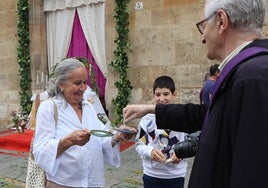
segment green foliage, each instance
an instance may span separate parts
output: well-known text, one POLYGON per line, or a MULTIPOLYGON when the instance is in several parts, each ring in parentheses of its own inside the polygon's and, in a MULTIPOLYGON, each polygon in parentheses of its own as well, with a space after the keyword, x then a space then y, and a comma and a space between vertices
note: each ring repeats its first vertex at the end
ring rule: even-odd
POLYGON ((129 41, 128 43, 129 31, 128 27, 129 23, 128 17, 129 18, 128 4, 130 0, 115 0, 114 18, 116 25, 117 36, 114 42, 116 43, 117 47, 114 52, 114 58, 110 65, 112 66, 112 69, 118 73, 118 79, 115 83, 116 88, 118 89, 118 93, 116 97, 112 101, 114 109, 114 123, 117 124, 122 123, 123 117, 122 111, 124 107, 128 104, 131 93, 132 87, 130 82, 128 79, 128 61, 129 41))
POLYGON ((19 0, 17 4, 17 14, 18 18, 17 23, 17 34, 19 46, 17 48, 17 61, 20 67, 19 66, 20 84, 20 104, 22 108, 22 111, 29 113, 31 110, 31 106, 32 104, 30 99, 32 94, 31 91, 31 71, 30 50, 29 28, 29 4, 28 0, 19 0))
POLYGON ((81 62, 89 69, 90 79, 90 85, 93 91, 95 91, 98 95, 99 93, 99 89, 97 85, 95 72, 92 65, 89 63, 88 59, 87 59, 83 57, 74 57, 81 62))

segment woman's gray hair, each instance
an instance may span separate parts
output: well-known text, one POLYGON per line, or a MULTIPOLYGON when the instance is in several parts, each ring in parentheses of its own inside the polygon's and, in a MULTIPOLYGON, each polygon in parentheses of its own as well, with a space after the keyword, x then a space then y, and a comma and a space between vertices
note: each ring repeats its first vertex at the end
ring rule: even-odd
POLYGON ((224 10, 227 14, 229 18, 231 26, 235 29, 242 30, 240 31, 246 32, 255 33, 259 35, 260 37, 262 34, 262 28, 264 23, 265 17, 266 0, 207 0, 205 7, 205 16, 208 17, 216 13, 220 9, 224 10))
POLYGON ((63 94, 59 87, 59 83, 62 83, 67 80, 70 72, 76 69, 81 67, 85 67, 85 65, 78 60, 74 58, 69 58, 63 60, 59 63, 53 66, 50 73, 49 77, 49 81, 48 85, 47 90, 49 97, 59 96, 57 95, 63 96, 63 94))

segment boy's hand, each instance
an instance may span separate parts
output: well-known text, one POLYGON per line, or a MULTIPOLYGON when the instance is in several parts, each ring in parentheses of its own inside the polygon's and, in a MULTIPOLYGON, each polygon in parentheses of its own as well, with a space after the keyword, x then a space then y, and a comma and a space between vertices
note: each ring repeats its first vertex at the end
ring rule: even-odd
POLYGON ((153 149, 151 153, 151 156, 150 156, 152 160, 159 161, 160 162, 165 161, 166 157, 165 156, 161 151, 157 149, 153 149))

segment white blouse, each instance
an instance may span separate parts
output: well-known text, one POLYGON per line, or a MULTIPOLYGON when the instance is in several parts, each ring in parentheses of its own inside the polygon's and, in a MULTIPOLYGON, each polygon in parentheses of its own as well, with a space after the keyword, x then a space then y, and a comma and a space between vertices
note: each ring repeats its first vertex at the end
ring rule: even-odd
POLYGON ((69 148, 56 159, 58 143, 58 141, 73 131, 85 128, 89 130, 97 129, 98 130, 107 130, 108 128, 104 125, 99 120, 93 107, 89 102, 83 101, 82 106, 82 124, 71 105, 65 102, 64 99, 52 99, 56 102, 58 115, 56 122, 54 116, 54 103, 50 100, 46 100, 41 103, 37 112, 36 121, 36 129, 33 149, 33 153, 35 158, 35 162, 46 171, 47 179, 61 185, 73 187, 100 187, 105 186, 104 163, 105 162, 111 165, 118 167, 120 166, 120 157, 119 146, 112 147, 111 142, 111 137, 100 138, 92 135, 89 142, 83 146, 74 145, 69 148))
POLYGON ((166 157, 170 158, 174 152, 174 147, 177 142, 183 141, 186 134, 181 132, 171 131, 169 133, 162 129, 158 129, 155 120, 155 114, 148 114, 142 118, 139 124, 138 128, 138 132, 136 136, 136 150, 142 159, 143 169, 144 174, 153 177, 163 179, 168 179, 181 177, 185 177, 186 172, 187 168, 187 162, 185 159, 181 161, 177 164, 170 163, 166 164, 165 163, 152 160, 150 156, 153 149, 157 149, 162 150, 166 157))

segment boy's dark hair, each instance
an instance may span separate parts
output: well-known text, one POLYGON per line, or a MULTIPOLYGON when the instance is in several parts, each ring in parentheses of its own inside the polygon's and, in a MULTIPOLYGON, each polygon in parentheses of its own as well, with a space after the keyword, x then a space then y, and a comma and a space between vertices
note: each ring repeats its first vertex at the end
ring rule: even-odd
POLYGON ((155 93, 156 88, 168 88, 172 93, 172 95, 175 91, 175 84, 172 78, 168 76, 164 76, 166 75, 162 76, 161 76, 155 79, 153 87, 153 93, 155 93))
POLYGON ((220 73, 218 72, 220 71, 218 67, 219 67, 219 64, 215 64, 210 66, 210 70, 209 70, 210 72, 210 76, 214 76, 216 73, 220 73))

